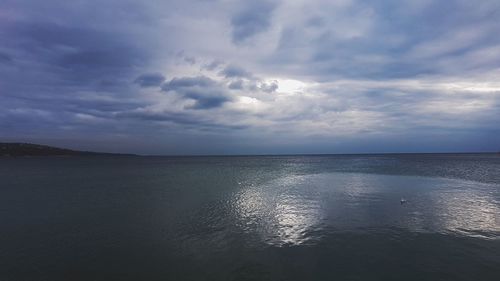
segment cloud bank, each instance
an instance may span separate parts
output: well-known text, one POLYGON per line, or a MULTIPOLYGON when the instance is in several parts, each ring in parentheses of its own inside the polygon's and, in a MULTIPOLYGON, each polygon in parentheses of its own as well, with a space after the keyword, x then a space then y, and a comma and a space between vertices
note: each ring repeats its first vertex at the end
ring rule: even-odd
POLYGON ((468 1, 364 1, 358 0, 316 1, 119 1, 111 0, 70 3, 58 0, 40 1, 5 0, 0 3, 0 139, 7 141, 32 141, 75 148, 155 154, 341 153, 384 152, 500 151, 500 81, 500 20, 500 3, 494 0, 468 1))

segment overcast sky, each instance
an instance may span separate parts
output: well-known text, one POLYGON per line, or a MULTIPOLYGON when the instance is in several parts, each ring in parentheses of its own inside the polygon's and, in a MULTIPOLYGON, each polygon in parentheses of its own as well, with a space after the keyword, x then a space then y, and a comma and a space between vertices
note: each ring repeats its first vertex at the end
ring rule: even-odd
POLYGON ((458 1, 401 0, 247 1, 201 0, 196 1, 60 0, 1 0, 0 8, 0 141, 23 141, 55 145, 78 149, 151 154, 232 154, 492 151, 500 151, 500 0, 458 1))

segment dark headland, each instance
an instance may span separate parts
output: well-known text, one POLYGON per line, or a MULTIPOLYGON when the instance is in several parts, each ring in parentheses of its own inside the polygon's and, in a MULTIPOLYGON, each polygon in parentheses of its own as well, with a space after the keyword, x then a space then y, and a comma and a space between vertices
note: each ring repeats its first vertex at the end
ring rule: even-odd
POLYGON ((107 155, 111 156, 118 155, 126 155, 131 156, 134 154, 122 154, 108 153, 85 151, 81 151, 68 149, 36 144, 28 143, 10 143, 0 142, 0 157, 3 156, 90 156, 107 155))

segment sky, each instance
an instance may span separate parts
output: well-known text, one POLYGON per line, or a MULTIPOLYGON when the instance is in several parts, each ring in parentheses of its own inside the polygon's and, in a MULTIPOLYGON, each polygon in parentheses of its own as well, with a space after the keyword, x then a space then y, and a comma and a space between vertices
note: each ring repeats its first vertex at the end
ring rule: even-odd
POLYGON ((86 150, 148 154, 264 154, 500 151, 500 0, 459 1, 397 0, 303 0, 291 1, 267 0, 245 1, 211 0, 184 1, 74 0, 1 0, 0 8, 0 141, 32 142, 86 150))

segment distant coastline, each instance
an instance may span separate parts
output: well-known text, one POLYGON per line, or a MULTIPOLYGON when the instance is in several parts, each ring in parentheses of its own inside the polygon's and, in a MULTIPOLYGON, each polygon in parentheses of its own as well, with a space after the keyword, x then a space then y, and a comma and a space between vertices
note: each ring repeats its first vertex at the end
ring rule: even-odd
POLYGON ((320 157, 337 156, 377 156, 398 155, 402 156, 425 155, 456 155, 479 154, 496 155, 500 156, 500 152, 416 152, 397 152, 375 153, 320 153, 312 154, 308 153, 288 154, 191 154, 152 155, 148 154, 144 155, 140 154, 126 153, 117 153, 101 152, 76 150, 32 143, 16 142, 0 142, 0 157, 19 156, 132 156, 155 157, 275 157, 298 156, 316 156, 320 157))
POLYGON ((19 156, 100 156, 104 155, 115 156, 134 156, 134 154, 128 154, 108 153, 87 151, 83 151, 67 149, 44 145, 35 144, 31 143, 12 143, 0 142, 0 157, 19 156))

